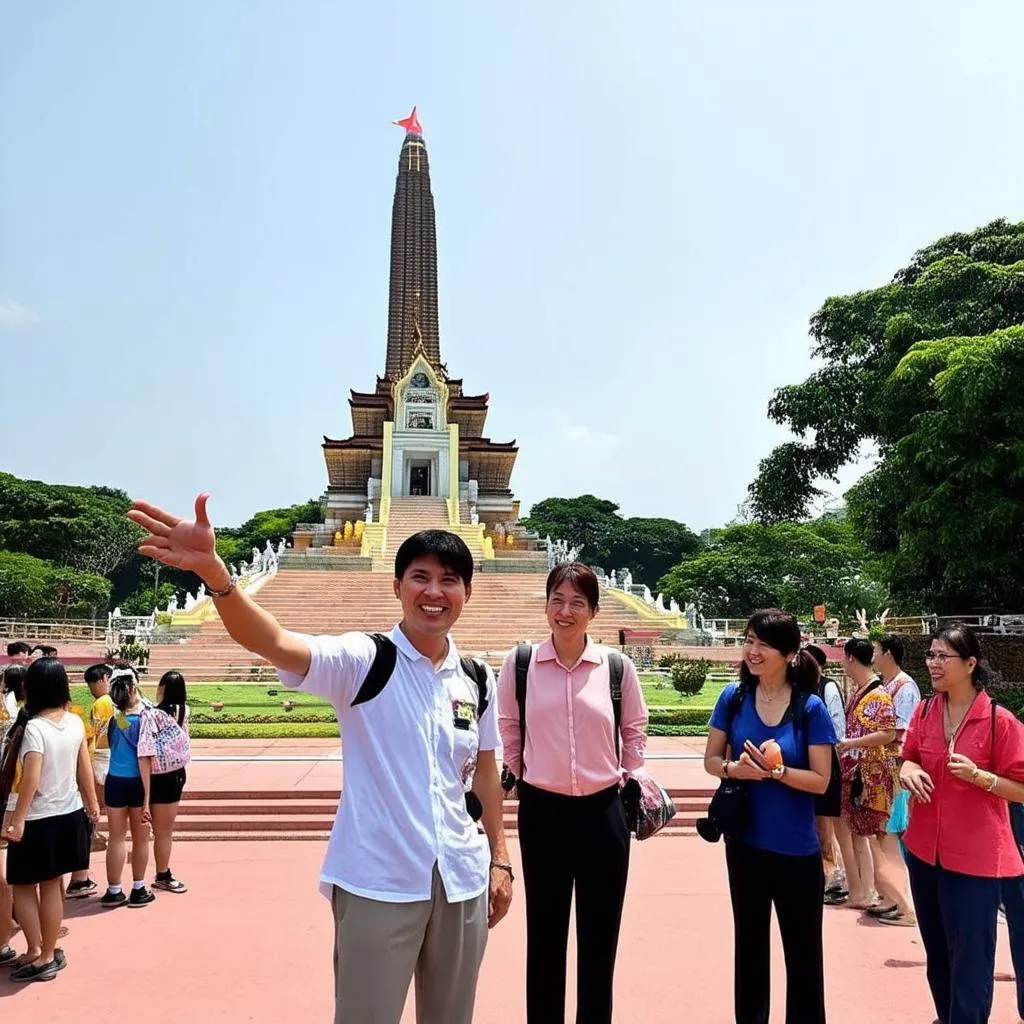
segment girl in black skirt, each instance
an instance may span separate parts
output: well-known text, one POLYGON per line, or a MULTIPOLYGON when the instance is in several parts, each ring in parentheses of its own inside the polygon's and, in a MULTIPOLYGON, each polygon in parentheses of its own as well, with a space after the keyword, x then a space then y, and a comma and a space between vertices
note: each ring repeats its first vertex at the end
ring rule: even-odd
POLYGON ((9 732, 0 769, 0 806, 6 806, 9 794, 17 792, 16 804, 4 823, 4 838, 8 841, 6 881, 13 889, 16 914, 28 944, 28 953, 23 966, 10 973, 14 982, 49 981, 67 964, 62 950, 55 947, 63 916, 62 876, 89 867, 90 823, 98 820, 99 812, 83 723, 78 716, 65 710, 71 702, 68 680, 63 664, 55 658, 40 658, 28 667, 25 680, 25 704, 9 732))

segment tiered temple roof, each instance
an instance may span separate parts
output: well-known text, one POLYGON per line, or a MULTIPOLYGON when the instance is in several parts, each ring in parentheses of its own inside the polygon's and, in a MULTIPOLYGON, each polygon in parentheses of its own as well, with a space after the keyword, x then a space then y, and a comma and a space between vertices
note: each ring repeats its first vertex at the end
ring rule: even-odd
POLYGON ((464 395, 462 379, 450 379, 440 354, 435 214, 425 142, 415 112, 401 123, 407 132, 401 149, 393 204, 387 345, 384 376, 378 376, 373 392, 350 391, 349 401, 354 435, 342 440, 324 437, 323 447, 331 489, 349 492, 366 491, 367 482, 374 473, 373 460, 382 457, 384 422, 396 420, 394 387, 406 375, 416 358, 422 355, 447 389, 446 422, 459 424, 460 460, 469 463, 469 478, 477 481, 481 492, 510 496, 509 482, 518 450, 514 442, 498 443, 484 437, 489 395, 464 395))

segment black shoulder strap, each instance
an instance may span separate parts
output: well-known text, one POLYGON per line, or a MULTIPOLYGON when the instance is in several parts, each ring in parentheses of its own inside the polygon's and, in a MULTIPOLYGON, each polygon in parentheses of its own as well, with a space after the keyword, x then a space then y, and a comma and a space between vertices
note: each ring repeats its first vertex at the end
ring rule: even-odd
POLYGON ((460 664, 463 671, 469 678, 475 682, 478 690, 477 715, 477 721, 481 719, 488 706, 487 685, 487 671, 484 663, 471 657, 465 656, 460 659, 460 664))
POLYGON ((622 682, 624 667, 622 656, 618 651, 612 650, 608 653, 609 671, 609 680, 613 710, 615 747, 617 760, 621 755, 621 738, 622 692, 622 682))
POLYGON ((995 767, 995 752, 996 730, 997 715, 998 707, 995 701, 990 698, 991 704, 991 728, 990 751, 990 760, 993 771, 995 767))
POLYGON ((524 761, 525 753, 526 719, 526 699, 529 668, 533 653, 532 644, 517 644, 516 651, 516 686, 515 691, 518 708, 519 718, 520 752, 520 779, 525 775, 524 761))
POLYGON ((397 649, 391 638, 381 633, 368 634, 376 648, 375 656, 368 672, 351 704, 352 707, 369 701, 378 696, 393 674, 397 658, 397 649))

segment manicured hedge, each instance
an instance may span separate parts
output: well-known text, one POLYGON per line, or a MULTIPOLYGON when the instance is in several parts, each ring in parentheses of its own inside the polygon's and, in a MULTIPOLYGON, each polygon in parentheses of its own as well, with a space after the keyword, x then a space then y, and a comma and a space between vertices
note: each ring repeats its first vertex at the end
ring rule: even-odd
POLYGON ((711 714, 711 709, 707 708, 681 706, 683 707, 655 708, 649 710, 649 725, 652 729, 652 735, 654 726, 698 726, 706 730, 711 714))

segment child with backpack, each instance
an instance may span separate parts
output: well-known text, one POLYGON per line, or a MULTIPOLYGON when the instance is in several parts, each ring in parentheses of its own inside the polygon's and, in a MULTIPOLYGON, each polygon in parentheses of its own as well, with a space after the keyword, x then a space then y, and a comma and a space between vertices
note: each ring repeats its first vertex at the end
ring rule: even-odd
MULTIPOLYGON (((153 829, 153 848, 156 872, 153 888, 177 894, 187 893, 187 886, 175 877, 169 867, 173 841, 173 829, 186 780, 185 765, 162 772, 153 764, 154 758, 150 755, 150 805, 153 829)), ((154 712, 168 717, 170 721, 187 735, 190 712, 187 699, 185 679, 180 672, 171 670, 163 674, 157 688, 157 704, 154 712)), ((160 723, 167 730, 167 723, 160 723)), ((142 750, 147 750, 144 741, 142 750)))
POLYGON ((133 908, 140 908, 154 901, 155 895, 144 885, 149 853, 150 796, 148 776, 144 781, 138 750, 143 705, 135 672, 132 668, 119 668, 111 675, 109 695, 117 712, 108 725, 110 764, 104 787, 104 800, 107 810, 109 833, 106 861, 108 888, 101 901, 103 908, 114 909, 127 905, 133 908), (129 827, 132 839, 132 888, 129 896, 122 891, 122 875, 126 860, 126 843, 129 827))

